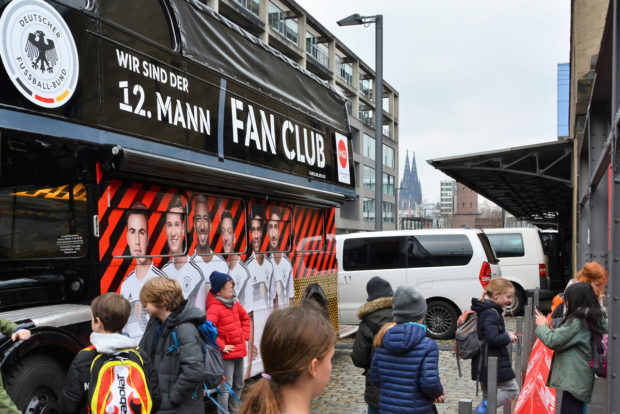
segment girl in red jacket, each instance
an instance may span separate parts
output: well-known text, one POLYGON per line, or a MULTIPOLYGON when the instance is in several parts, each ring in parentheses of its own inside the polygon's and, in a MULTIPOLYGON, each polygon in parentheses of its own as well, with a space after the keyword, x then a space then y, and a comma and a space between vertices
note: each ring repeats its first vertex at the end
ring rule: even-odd
MULTIPOLYGON (((234 281, 229 275, 215 271, 210 276, 211 288, 206 299, 207 313, 207 319, 213 323, 218 330, 217 343, 222 350, 224 374, 226 382, 236 395, 240 395, 244 382, 244 358, 247 353, 246 343, 250 335, 250 320, 247 313, 237 299, 234 293, 234 281)), ((234 398, 229 401, 229 390, 224 387, 219 394, 218 399, 220 406, 232 412, 237 412, 239 407, 234 398)))

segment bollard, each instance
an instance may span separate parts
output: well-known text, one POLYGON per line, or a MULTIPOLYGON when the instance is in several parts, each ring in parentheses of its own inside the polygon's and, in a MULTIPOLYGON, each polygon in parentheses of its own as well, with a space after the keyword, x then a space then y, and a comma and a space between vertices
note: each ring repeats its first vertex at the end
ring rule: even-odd
POLYGON ((534 308, 538 308, 540 303, 539 302, 539 297, 540 293, 539 288, 536 288, 534 292, 534 300, 533 302, 534 308))
POLYGON ((524 321, 522 341, 521 367, 527 367, 529 356, 530 349, 528 345, 530 341, 530 337, 532 330, 532 313, 531 298, 528 298, 528 304, 524 310, 524 321))
POLYGON ((523 376, 521 360, 522 350, 522 345, 523 323, 523 317, 516 317, 516 332, 519 336, 516 345, 516 354, 514 368, 517 382, 520 388, 523 383, 523 376))
POLYGON ((497 372, 498 367, 497 362, 497 357, 492 356, 488 358, 487 386, 487 413, 495 414, 497 411, 497 372))
POLYGON ((458 409, 458 414, 472 414, 472 399, 462 398, 460 400, 459 398, 458 409))

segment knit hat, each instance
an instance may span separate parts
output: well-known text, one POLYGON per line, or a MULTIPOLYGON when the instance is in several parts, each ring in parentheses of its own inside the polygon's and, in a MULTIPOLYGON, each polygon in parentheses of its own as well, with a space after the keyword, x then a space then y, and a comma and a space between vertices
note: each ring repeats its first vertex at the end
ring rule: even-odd
POLYGON ((368 296, 367 301, 369 302, 376 299, 384 297, 392 297, 394 293, 391 286, 389 282, 382 278, 378 276, 373 276, 367 283, 366 288, 368 296))
POLYGON ((213 271, 210 276, 211 290, 212 294, 217 294, 224 286, 228 280, 232 280, 232 278, 227 274, 216 271, 213 271))
POLYGON ((393 297, 393 318, 396 323, 417 322, 423 318, 427 311, 427 306, 425 298, 416 290, 410 287, 399 286, 396 291, 393 297))

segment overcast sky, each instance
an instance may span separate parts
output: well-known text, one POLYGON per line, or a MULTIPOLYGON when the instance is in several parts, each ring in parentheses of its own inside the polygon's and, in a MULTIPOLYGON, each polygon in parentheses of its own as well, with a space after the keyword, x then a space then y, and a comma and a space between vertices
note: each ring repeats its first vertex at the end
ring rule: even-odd
POLYGON ((406 152, 415 155, 424 201, 436 202, 439 198, 439 181, 448 177, 431 167, 425 160, 539 143, 557 139, 557 64, 569 62, 570 40, 570 1, 566 0, 383 0, 296 0, 303 7, 364 61, 374 69, 375 28, 359 26, 338 27, 336 21, 354 13, 365 15, 384 14, 384 79, 399 92, 399 181, 402 177, 406 152))

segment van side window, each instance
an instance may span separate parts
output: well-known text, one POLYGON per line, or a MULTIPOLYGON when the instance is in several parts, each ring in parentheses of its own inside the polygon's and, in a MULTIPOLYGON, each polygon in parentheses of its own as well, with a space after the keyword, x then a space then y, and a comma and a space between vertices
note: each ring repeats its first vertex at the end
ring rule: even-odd
POLYGON ((473 255, 473 249, 469 240, 466 235, 457 235, 424 235, 412 236, 408 238, 407 257, 407 267, 411 268, 416 267, 462 266, 468 264, 473 255))
POLYGON ((406 247, 406 237, 397 237, 356 238, 345 240, 343 248, 343 269, 348 271, 357 270, 368 270, 389 269, 404 268, 406 265, 405 257, 406 247))
POLYGON ((509 233, 505 234, 486 234, 498 258, 517 257, 524 257, 524 247, 522 235, 517 233, 512 234, 509 233))

